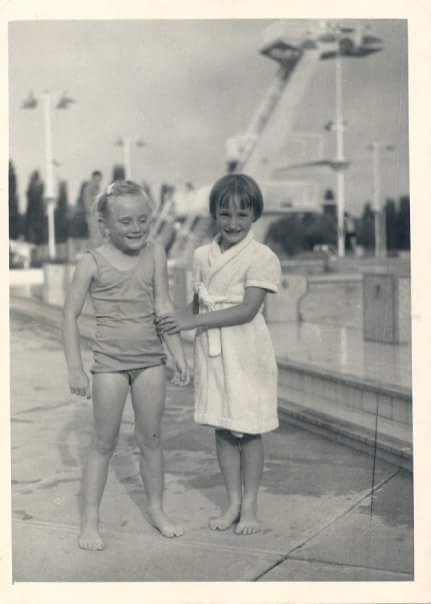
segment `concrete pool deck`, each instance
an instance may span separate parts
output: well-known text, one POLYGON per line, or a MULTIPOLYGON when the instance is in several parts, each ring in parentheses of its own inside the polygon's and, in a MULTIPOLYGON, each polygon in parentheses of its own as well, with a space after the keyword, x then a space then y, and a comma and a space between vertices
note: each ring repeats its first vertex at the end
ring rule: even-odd
MULTIPOLYGON (((114 455, 102 508, 102 529, 108 545, 104 552, 88 553, 77 548, 79 479, 91 431, 91 403, 73 397, 67 392, 65 366, 58 335, 60 310, 32 302, 11 299, 11 316, 13 580, 22 581, 413 581, 413 487, 411 474, 379 458, 373 458, 284 421, 279 429, 265 438, 266 460, 260 499, 260 516, 264 530, 255 536, 237 537, 232 530, 215 533, 207 529, 207 521, 224 502, 224 490, 214 453, 213 439, 209 430, 192 423, 192 389, 169 386, 164 431, 166 458, 166 509, 185 524, 185 536, 174 541, 163 538, 145 521, 145 494, 139 478, 130 403, 126 407, 119 445, 114 455)), ((87 366, 90 359, 89 338, 84 341, 87 366)), ((80 328, 91 329, 91 321, 84 317, 80 328)))

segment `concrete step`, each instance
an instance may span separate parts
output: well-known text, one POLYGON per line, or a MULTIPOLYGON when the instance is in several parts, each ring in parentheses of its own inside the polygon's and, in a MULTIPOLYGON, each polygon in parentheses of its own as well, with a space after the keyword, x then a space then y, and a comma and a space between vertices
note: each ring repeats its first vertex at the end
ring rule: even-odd
MULTIPOLYGON (((279 407, 280 419, 286 423, 293 423, 320 435, 389 462, 411 472, 413 463, 412 408, 411 392, 407 389, 400 387, 375 383, 313 367, 298 363, 282 361, 279 365, 279 407)), ((191 363, 193 356, 193 335, 188 331, 183 338, 183 344, 191 363)))
MULTIPOLYGON (((383 459, 408 470, 412 471, 412 406, 411 393, 405 388, 368 383, 360 380, 296 363, 283 361, 279 363, 279 409, 282 420, 299 424, 309 430, 374 456, 377 455, 383 459)), ((11 295, 10 302, 11 310, 19 315, 29 316, 60 334, 61 330, 62 307, 49 306, 39 301, 11 295)), ((80 334, 88 345, 92 343, 94 331, 94 317, 84 313, 79 320, 80 334)), ((190 362, 192 362, 193 346, 193 334, 189 331, 183 338, 183 343, 190 362)))

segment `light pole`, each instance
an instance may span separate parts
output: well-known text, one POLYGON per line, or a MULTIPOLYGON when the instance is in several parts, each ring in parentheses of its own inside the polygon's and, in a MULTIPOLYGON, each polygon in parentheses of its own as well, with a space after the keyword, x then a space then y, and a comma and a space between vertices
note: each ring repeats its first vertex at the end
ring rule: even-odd
POLYGON ((386 228, 384 212, 381 202, 380 169, 380 151, 383 149, 391 152, 395 148, 393 145, 381 142, 374 142, 366 148, 372 152, 373 156, 373 201, 375 236, 375 257, 386 257, 386 228))
MULTIPOLYGON (((339 162, 345 162, 344 151, 344 135, 343 108, 342 81, 342 64, 340 52, 338 50, 335 60, 335 65, 336 103, 336 122, 335 126, 336 134, 336 160, 339 162)), ((343 169, 336 172, 337 182, 337 247, 339 256, 344 258, 345 252, 344 225, 345 198, 344 175, 343 169)))
MULTIPOLYGON (((335 44, 335 49, 321 55, 321 59, 335 59, 335 123, 329 122, 330 128, 336 132, 336 160, 341 164, 346 162, 344 154, 344 134, 345 124, 343 116, 342 63, 343 57, 362 58, 382 50, 382 41, 378 38, 365 34, 363 26, 351 27, 343 27, 342 25, 330 23, 326 24, 327 32, 321 35, 321 41, 335 44)), ((337 170, 337 243, 338 255, 342 258, 345 254, 344 222, 345 204, 345 183, 343 170, 337 170)))
MULTIPOLYGON (((54 164, 56 163, 53 157, 52 148, 51 104, 52 93, 46 89, 43 93, 44 107, 44 127, 45 149, 45 173, 46 183, 44 195, 47 210, 48 226, 48 251, 49 259, 54 259, 56 255, 54 214, 55 208, 54 164)), ((35 109, 39 103, 37 99, 31 91, 27 98, 22 102, 21 109, 35 109)), ((76 101, 63 93, 57 102, 56 109, 67 109, 68 106, 76 101)))
POLYGON ((125 178, 129 180, 132 178, 132 163, 131 150, 133 143, 138 147, 143 147, 147 144, 141 139, 139 139, 132 137, 121 137, 116 141, 115 145, 123 148, 123 156, 125 172, 125 178))

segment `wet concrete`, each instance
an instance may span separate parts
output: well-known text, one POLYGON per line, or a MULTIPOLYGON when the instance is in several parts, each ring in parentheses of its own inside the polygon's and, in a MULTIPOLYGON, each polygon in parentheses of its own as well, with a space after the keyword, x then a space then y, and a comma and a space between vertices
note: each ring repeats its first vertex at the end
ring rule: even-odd
MULTIPOLYGON (((166 454, 166 510, 185 524, 185 536, 174 542, 162 537, 146 521, 145 509, 146 501, 138 470, 138 457, 133 434, 133 417, 130 400, 126 406, 118 447, 113 457, 102 508, 102 528, 108 548, 100 553, 83 552, 76 546, 81 469, 91 434, 91 402, 75 398, 68 393, 62 348, 55 330, 51 332, 12 312, 11 324, 13 571, 15 581, 127 581, 240 581, 271 580, 275 581, 330 580, 336 581, 411 580, 413 576, 412 476, 378 459, 374 469, 372 458, 288 424, 265 438, 266 460, 260 499, 260 515, 264 529, 257 535, 239 538, 233 531, 213 532, 207 529, 208 518, 216 513, 225 500, 223 483, 214 453, 214 439, 211 430, 192 423, 192 389, 169 386, 163 432, 166 454)), ((84 354, 87 368, 92 360, 88 348, 84 354)))

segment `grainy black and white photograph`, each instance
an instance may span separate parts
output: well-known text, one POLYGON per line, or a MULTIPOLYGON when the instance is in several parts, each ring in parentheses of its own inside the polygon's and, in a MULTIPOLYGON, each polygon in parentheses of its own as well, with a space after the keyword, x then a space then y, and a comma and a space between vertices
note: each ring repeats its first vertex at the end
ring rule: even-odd
POLYGON ((356 582, 415 582, 415 570, 409 151, 408 20, 395 18, 311 19, 247 18, 226 19, 14 19, 8 23, 10 407, 12 582, 356 582))

